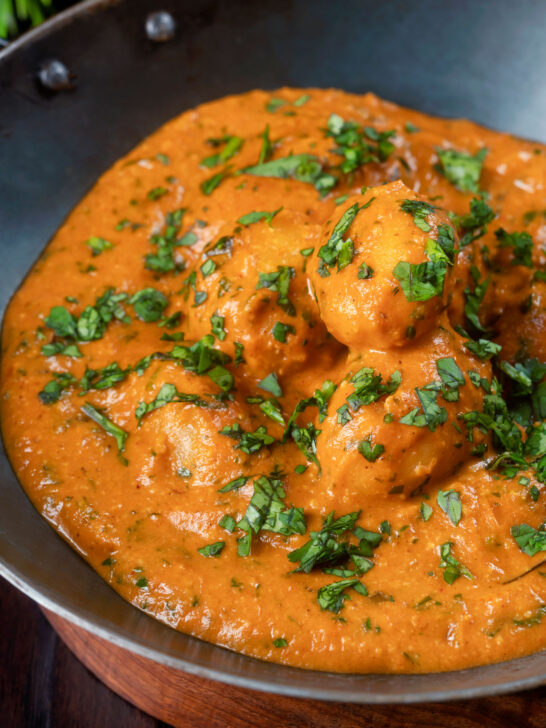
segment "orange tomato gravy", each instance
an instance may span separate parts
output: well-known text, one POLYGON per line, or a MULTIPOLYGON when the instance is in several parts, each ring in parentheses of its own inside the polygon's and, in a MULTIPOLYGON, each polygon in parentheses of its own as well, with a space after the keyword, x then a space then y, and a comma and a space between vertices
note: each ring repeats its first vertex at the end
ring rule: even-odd
MULTIPOLYGON (((11 301, 3 325, 1 396, 2 431, 13 467, 36 508, 123 598, 173 628, 251 656, 306 668, 347 672, 420 672, 459 669, 525 655, 546 647, 546 568, 541 538, 546 496, 539 470, 544 449, 536 416, 528 428, 538 442, 517 466, 493 440, 492 429, 469 426, 470 413, 484 413, 486 396, 498 393, 490 354, 475 355, 464 333, 502 345, 498 362, 546 361, 546 165, 545 147, 463 121, 434 118, 367 95, 285 88, 273 94, 257 91, 204 104, 169 122, 109 169, 68 217, 11 301), (330 512, 353 521, 330 534, 330 560, 312 560, 306 574, 302 555, 287 556, 314 538, 330 512), (438 150, 462 152, 479 179, 462 179, 438 150), (495 218, 473 229, 465 217, 481 193, 495 218), (536 551, 522 550, 521 524, 534 529, 536 551), (343 136, 343 122, 355 122, 357 142, 343 136), (416 279, 437 291, 431 296, 412 287, 416 279), (341 217, 357 209, 351 222, 339 234, 341 217), (241 171, 285 159, 272 170, 241 171), (126 433, 113 437, 102 416, 126 433), (471 229, 461 251, 448 248, 471 229), (296 172, 289 155, 307 155, 296 172), (101 312, 96 302, 108 289, 112 290, 101 312), (354 144, 365 154, 352 164, 354 144), (327 586, 346 579, 338 594, 327 586)), ((520 386, 504 374, 505 397, 520 386)))

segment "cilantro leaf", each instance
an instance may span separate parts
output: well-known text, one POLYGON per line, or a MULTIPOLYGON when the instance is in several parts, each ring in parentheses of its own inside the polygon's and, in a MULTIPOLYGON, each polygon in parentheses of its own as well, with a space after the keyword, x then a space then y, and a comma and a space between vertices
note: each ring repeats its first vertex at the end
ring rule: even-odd
POLYGON ((454 543, 448 542, 440 545, 440 555, 441 557, 440 568, 444 569, 444 579, 449 585, 453 584, 455 580, 462 576, 470 580, 474 578, 470 571, 451 554, 451 549, 454 543))
POLYGON ((62 393, 76 381, 75 377, 69 373, 60 373, 54 372, 53 375, 54 379, 49 381, 39 393, 38 396, 43 404, 49 405, 58 401, 62 393))
POLYGON ((168 300, 166 296, 158 290, 149 287, 141 290, 136 293, 129 299, 129 303, 133 305, 136 315, 141 321, 148 322, 154 322, 159 320, 164 310, 168 304, 168 300))
POLYGON ((205 401, 201 400, 199 396, 195 394, 186 394, 178 391, 175 385, 171 383, 164 383, 154 400, 148 403, 141 401, 136 408, 135 415, 138 421, 138 425, 141 425, 142 419, 145 415, 171 402, 180 402, 191 403, 201 407, 205 407, 209 404, 205 401))
POLYGON ((344 606, 345 600, 350 599, 349 595, 344 592, 348 589, 360 584, 360 580, 356 578, 350 578, 335 582, 319 588, 317 595, 317 600, 322 610, 327 610, 338 614, 344 606))
POLYGON ((101 412, 88 402, 86 402, 81 408, 82 412, 100 426, 108 434, 114 438, 119 452, 123 452, 128 433, 110 420, 101 412))
POLYGON ((257 386, 265 391, 269 392, 276 397, 282 397, 282 390, 277 377, 276 373, 271 373, 259 382, 257 386))
POLYGON ((213 155, 207 157, 201 160, 201 165, 211 168, 228 161, 239 152, 242 147, 244 140, 238 136, 230 135, 226 135, 219 139, 207 139, 208 143, 216 147, 224 145, 223 149, 219 152, 213 155))
POLYGON ((508 233, 502 228, 495 230, 495 235, 499 243, 499 247, 504 248, 511 247, 513 255, 512 265, 521 265, 526 267, 533 268, 532 256, 533 246, 533 242, 532 238, 528 232, 518 232, 508 233))
POLYGON ((453 525, 457 526, 461 519, 462 515, 462 507, 460 499, 460 495, 458 491, 452 490, 445 491, 439 490, 437 494, 437 502, 444 513, 446 513, 453 524, 453 525))
POLYGON ((323 164, 319 158, 310 154, 298 154, 265 162, 243 169, 242 172, 249 175, 285 179, 291 178, 301 182, 313 184, 317 190, 323 194, 327 193, 337 182, 336 178, 323 171, 323 164))
POLYGON ((85 243, 91 250, 92 254, 94 257, 99 255, 105 251, 114 248, 113 244, 109 241, 103 238, 95 236, 91 236, 85 243))
POLYGON ((414 222, 417 227, 424 232, 430 232, 431 226, 427 221, 427 217, 439 208, 436 206, 424 201, 405 199, 400 205, 401 210, 413 216, 414 222))
POLYGON ((272 220, 283 208, 281 207, 271 212, 263 211, 254 211, 246 214, 239 218, 237 222, 245 226, 246 226, 265 220, 270 227, 272 226, 272 220))
POLYGON ((371 435, 366 439, 361 441, 358 446, 358 451, 367 461, 371 462, 375 462, 383 453, 385 449, 384 445, 376 443, 372 448, 371 439, 371 435))
POLYGON ((277 303, 288 315, 292 316, 296 315, 295 307, 288 297, 290 284, 291 279, 294 277, 295 273, 293 266, 277 266, 277 271, 269 273, 259 273, 259 280, 256 286, 257 290, 265 288, 278 293, 277 299, 277 303))
POLYGON ((205 546, 197 549, 200 554, 205 557, 215 557, 219 556, 226 545, 224 541, 217 541, 219 542, 212 543, 205 546))
POLYGON ((546 525, 542 524, 537 530, 527 524, 521 524, 511 528, 511 533, 521 551, 529 556, 533 556, 542 551, 546 551, 546 525))
POLYGON ((411 302, 416 301, 425 301, 436 296, 441 296, 443 292, 445 278, 447 271, 447 264, 441 260, 436 261, 428 261, 416 264, 400 261, 393 270, 393 275, 399 282, 403 293, 407 300, 411 302))
POLYGON ((469 192, 478 193, 478 186, 482 170, 483 163, 488 150, 482 147, 474 156, 469 154, 452 149, 436 149, 439 159, 439 171, 458 189, 463 192, 469 192))

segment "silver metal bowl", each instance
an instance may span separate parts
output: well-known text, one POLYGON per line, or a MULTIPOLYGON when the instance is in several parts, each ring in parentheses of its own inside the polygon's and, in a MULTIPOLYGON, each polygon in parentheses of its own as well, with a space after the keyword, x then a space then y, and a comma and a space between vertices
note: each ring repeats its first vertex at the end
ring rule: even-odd
MULTIPOLYGON (((344 0, 343 4, 320 0, 261 0, 260 4, 247 1, 181 0, 89 0, 54 18, 0 53, 0 302, 1 311, 48 239, 101 172, 165 120, 205 100, 254 88, 274 88, 281 85, 336 87, 358 92, 371 90, 400 103, 445 116, 466 116, 487 125, 546 141, 546 45, 542 34, 546 23, 546 4, 529 0, 462 0, 440 3, 435 0, 344 0), (177 28, 160 18, 155 37, 145 27, 150 11, 170 11, 177 28), (59 60, 66 70, 51 63, 59 60)), ((546 653, 470 670, 424 675, 345 675, 302 670, 257 661, 170 630, 123 601, 38 515, 19 486, 2 449, 0 453, 0 574, 41 605, 110 642, 177 669, 239 686, 300 697, 361 703, 404 703, 478 697, 530 688, 546 681, 546 653)))

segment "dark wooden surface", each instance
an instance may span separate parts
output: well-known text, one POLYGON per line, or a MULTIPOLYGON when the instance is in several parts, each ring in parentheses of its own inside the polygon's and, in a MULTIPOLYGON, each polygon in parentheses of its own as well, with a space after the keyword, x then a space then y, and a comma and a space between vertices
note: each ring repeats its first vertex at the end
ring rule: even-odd
POLYGON ((38 607, 6 582, 0 578, 0 727, 5 728, 167 728, 165 724, 141 712, 107 688, 85 668, 60 640, 38 607))
POLYGON ((546 687, 515 695, 444 704, 439 703, 414 706, 352 706, 269 696, 190 677, 116 648, 53 616, 55 625, 77 654, 119 692, 129 695, 169 722, 161 722, 138 710, 109 690, 82 665, 58 637, 38 608, 0 579, 0 728, 58 728, 157 728, 175 725, 181 728, 302 728, 384 728, 546 728, 546 687))

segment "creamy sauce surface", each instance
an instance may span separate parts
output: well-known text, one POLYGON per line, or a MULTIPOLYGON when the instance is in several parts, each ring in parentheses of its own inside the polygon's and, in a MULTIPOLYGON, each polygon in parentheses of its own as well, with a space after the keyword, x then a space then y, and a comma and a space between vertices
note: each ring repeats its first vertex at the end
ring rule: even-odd
POLYGON ((13 468, 37 509, 125 599, 171 627, 251 656, 306 668, 347 672, 419 672, 459 669, 525 655, 546 648, 546 425, 546 147, 462 121, 434 118, 376 98, 329 90, 285 89, 272 93, 257 91, 205 104, 170 121, 107 171, 66 220, 11 301, 3 325, 1 387, 2 432, 13 468))

